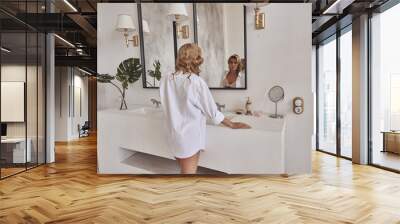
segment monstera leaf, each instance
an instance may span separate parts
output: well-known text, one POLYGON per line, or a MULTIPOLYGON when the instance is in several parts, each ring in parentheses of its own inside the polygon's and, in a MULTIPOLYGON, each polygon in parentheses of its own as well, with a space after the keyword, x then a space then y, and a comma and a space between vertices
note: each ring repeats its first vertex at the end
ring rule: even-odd
POLYGON ((105 83, 110 83, 113 79, 114 81, 115 77, 108 74, 97 74, 96 77, 98 82, 105 83))
POLYGON ((138 81, 142 73, 142 66, 138 58, 129 58, 120 63, 120 64, 117 69, 117 73, 115 77, 121 84, 123 89, 128 89, 128 85, 138 81))
POLYGON ((97 74, 96 77, 98 82, 103 83, 108 83, 112 85, 117 88, 121 95, 121 101, 120 110, 127 109, 127 106, 125 98, 126 94, 126 90, 127 90, 129 85, 139 80, 140 77, 143 71, 142 66, 138 58, 128 58, 119 64, 116 75, 112 76, 108 74, 97 74), (113 80, 117 80, 121 85, 117 85, 113 80))
POLYGON ((150 76, 158 80, 158 82, 161 78, 161 73, 160 68, 161 70, 161 65, 159 60, 156 60, 153 64, 154 70, 148 70, 149 76, 150 76))

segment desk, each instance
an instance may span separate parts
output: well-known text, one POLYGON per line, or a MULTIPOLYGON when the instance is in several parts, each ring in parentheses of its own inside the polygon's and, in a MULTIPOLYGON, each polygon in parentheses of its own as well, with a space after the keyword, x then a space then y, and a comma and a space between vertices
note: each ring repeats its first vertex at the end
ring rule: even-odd
POLYGON ((5 159, 6 163, 22 163, 31 162, 31 148, 32 142, 30 138, 27 138, 27 142, 26 153, 25 151, 25 138, 8 138, 4 139, 1 139, 1 153, 2 159, 5 159))
POLYGON ((400 132, 389 131, 387 132, 382 132, 383 134, 383 151, 381 152, 390 152, 398 154, 400 154, 400 132))

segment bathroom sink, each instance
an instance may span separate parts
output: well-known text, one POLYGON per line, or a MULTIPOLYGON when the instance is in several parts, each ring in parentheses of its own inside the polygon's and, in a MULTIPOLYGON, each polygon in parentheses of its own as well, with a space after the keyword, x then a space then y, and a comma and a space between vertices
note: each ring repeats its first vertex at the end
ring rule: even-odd
MULTIPOLYGON (((238 116, 237 114, 230 112, 222 112, 225 118, 229 119, 230 120, 231 120, 238 116)), ((210 120, 208 118, 206 124, 209 125, 214 125, 214 123, 210 120)))
POLYGON ((161 108, 143 107, 142 108, 138 108, 133 110, 130 110, 129 113, 132 113, 136 115, 153 116, 161 117, 162 113, 162 109, 161 108))
POLYGON ((224 117, 230 120, 231 120, 236 117, 238 116, 238 115, 232 112, 223 112, 224 117))

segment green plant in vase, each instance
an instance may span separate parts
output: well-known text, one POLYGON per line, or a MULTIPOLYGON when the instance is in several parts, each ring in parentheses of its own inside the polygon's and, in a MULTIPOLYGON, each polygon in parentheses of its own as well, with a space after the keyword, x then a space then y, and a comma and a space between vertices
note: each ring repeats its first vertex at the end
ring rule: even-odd
POLYGON ((160 81, 161 77, 161 65, 159 60, 155 60, 153 64, 154 70, 148 70, 148 73, 150 77, 153 77, 153 84, 152 84, 149 82, 146 83, 150 85, 150 86, 155 87, 156 85, 156 80, 159 81, 160 81))
POLYGON ((97 74, 97 81, 101 83, 108 83, 112 85, 117 88, 117 89, 121 95, 121 99, 120 110, 127 110, 126 97, 126 90, 128 89, 129 85, 134 83, 139 80, 142 73, 142 66, 138 58, 128 58, 120 63, 117 69, 117 73, 113 76, 106 74, 97 74), (116 81, 120 82, 118 85, 116 81))

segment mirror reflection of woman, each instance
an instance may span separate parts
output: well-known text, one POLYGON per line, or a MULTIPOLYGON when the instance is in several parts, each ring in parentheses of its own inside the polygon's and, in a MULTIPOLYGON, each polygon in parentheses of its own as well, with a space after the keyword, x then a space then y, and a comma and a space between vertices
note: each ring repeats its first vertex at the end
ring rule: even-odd
POLYGON ((243 67, 242 61, 239 55, 235 54, 229 57, 228 61, 229 71, 226 72, 221 82, 221 86, 227 88, 243 88, 245 84, 244 78, 243 67))
POLYGON ((179 50, 176 65, 176 69, 174 73, 164 75, 161 80, 160 85, 160 94, 163 110, 166 117, 166 132, 170 146, 173 151, 174 156, 180 165, 182 174, 195 174, 197 170, 200 150, 205 150, 206 136, 206 118, 210 119, 215 125, 222 124, 233 129, 251 128, 247 124, 239 122, 233 122, 226 118, 218 109, 209 88, 203 78, 199 76, 200 70, 200 66, 203 62, 201 49, 195 44, 185 44, 179 50))

